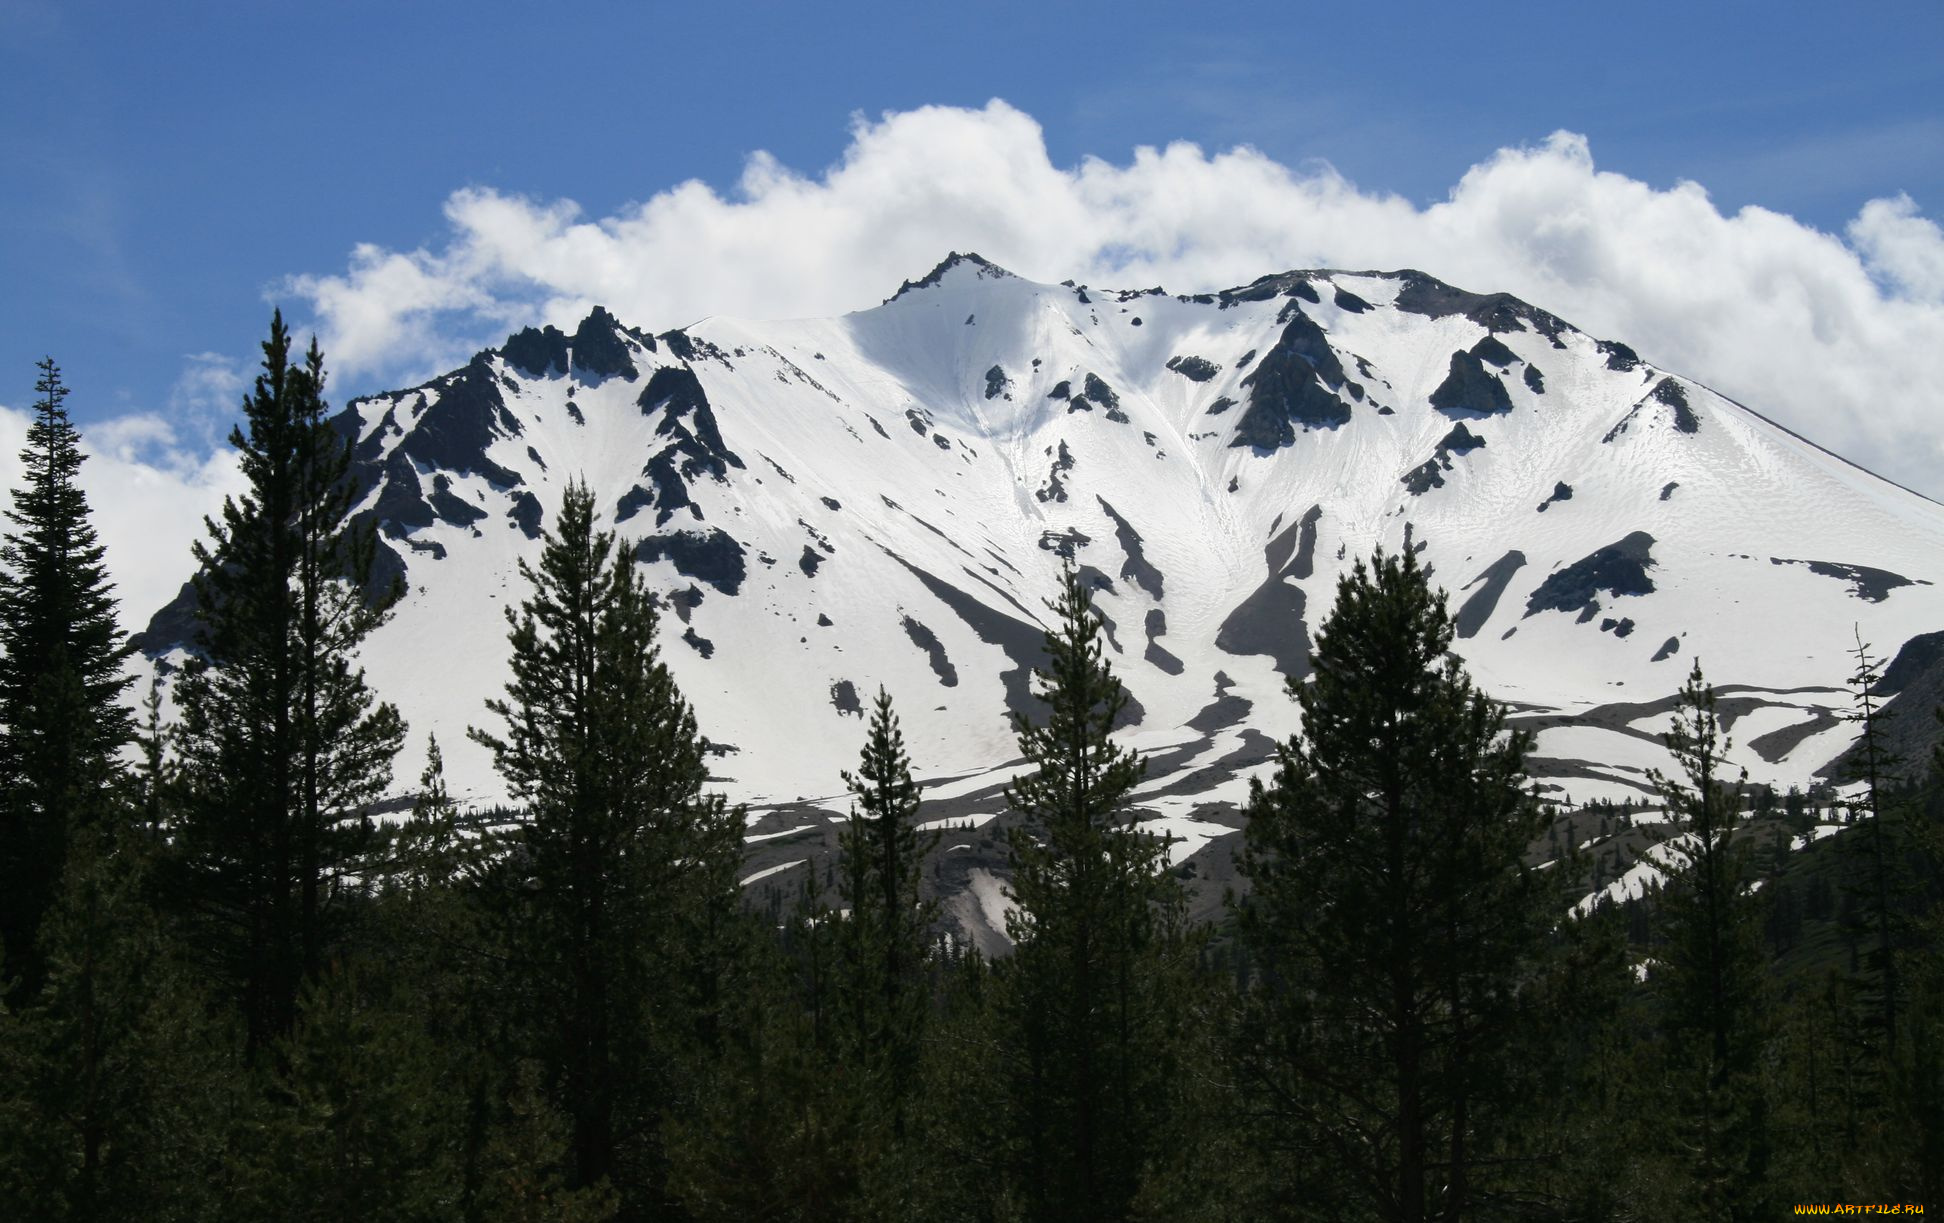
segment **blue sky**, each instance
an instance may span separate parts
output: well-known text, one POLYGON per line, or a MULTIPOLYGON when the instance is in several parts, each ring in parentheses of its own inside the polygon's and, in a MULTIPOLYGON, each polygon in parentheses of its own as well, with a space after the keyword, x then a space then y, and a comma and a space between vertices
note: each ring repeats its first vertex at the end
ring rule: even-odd
POLYGON ((1558 128, 1585 134, 1600 167, 1661 187, 1692 178, 1726 211, 1756 203, 1837 232, 1866 200, 1906 192, 1934 220, 1944 203, 1944 5, 1887 3, 1835 8, 1762 4, 1021 4, 588 3, 543 16, 538 6, 482 3, 0 3, 0 274, 0 403, 25 401, 36 357, 52 352, 67 370, 80 416, 165 408, 191 353, 249 354, 284 278, 340 270, 358 242, 405 250, 440 240, 445 197, 469 184, 536 198, 570 198, 598 217, 692 177, 728 190, 755 149, 812 175, 845 152, 850 116, 1003 99, 1038 120, 1056 166, 1090 155, 1123 163, 1137 146, 1191 140, 1211 151, 1245 143, 1288 166, 1325 160, 1360 187, 1433 203, 1494 149, 1539 141, 1558 128))
POLYGON ((869 306, 952 249, 976 249, 1030 277, 1193 292, 1294 266, 1419 267, 1471 289, 1512 291, 1715 388, 1908 485, 1944 497, 1944 56, 1944 4, 1891 1, 1844 7, 1756 3, 1016 3, 587 3, 571 6, 421 0, 159 4, 84 0, 0 0, 0 477, 8 477, 39 357, 59 360, 96 459, 91 493, 130 602, 152 606, 181 580, 187 541, 237 478, 222 444, 274 302, 323 337, 335 400, 434 374, 531 320, 570 322, 596 300, 656 330, 707 314, 816 315, 869 306))

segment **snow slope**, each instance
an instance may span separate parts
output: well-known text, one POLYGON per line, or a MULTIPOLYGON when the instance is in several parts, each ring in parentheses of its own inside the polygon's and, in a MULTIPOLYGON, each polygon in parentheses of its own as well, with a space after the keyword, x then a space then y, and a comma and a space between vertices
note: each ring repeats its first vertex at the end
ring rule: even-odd
MULTIPOLYGON (((1095 582, 1116 665, 1138 707, 1125 739, 1151 755, 1140 799, 1151 826, 1178 836, 1177 860, 1232 831, 1249 776, 1297 725, 1284 678, 1302 675, 1310 630, 1328 615, 1338 577, 1375 547, 1413 548, 1452 597, 1463 654, 1481 685, 1537 735, 1534 770, 1554 793, 1622 798, 1644 794, 1674 694, 1698 656, 1739 726, 1735 756, 1759 780, 1803 785, 1850 740, 1840 712, 1854 626, 1884 651, 1944 624, 1944 508, 1859 469, 1712 392, 1509 296, 1468 294, 1417 272, 1294 271, 1217 294, 1128 293, 1028 282, 973 256, 953 256, 881 305, 838 318, 756 323, 717 318, 653 337, 596 310, 573 335, 530 329, 430 384, 353 402, 340 418, 406 600, 365 651, 369 675, 420 735, 438 732, 455 790, 487 802, 503 795, 485 754, 463 737, 506 680, 504 607, 525 595, 516 563, 534 559, 567 480, 585 478, 667 604, 661 648, 722 754, 715 768, 732 799, 753 804, 752 838, 776 837, 770 871, 804 856, 794 832, 843 807, 838 771, 855 763, 872 694, 891 691, 938 818, 990 814, 1017 757, 1006 711, 1025 706, 1044 610, 1064 555, 1095 582)), ((155 657, 187 642, 182 602, 159 614, 142 644, 155 657)))

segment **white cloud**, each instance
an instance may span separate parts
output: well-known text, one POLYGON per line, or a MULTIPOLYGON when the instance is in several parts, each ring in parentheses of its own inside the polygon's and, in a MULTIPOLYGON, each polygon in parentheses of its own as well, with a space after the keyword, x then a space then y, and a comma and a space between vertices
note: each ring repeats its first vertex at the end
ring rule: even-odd
POLYGON ((249 377, 240 360, 215 352, 186 354, 183 371, 169 394, 170 413, 226 418, 233 415, 237 403, 249 384, 249 377))
POLYGON ((805 175, 757 152, 730 194, 690 180, 607 217, 589 218, 570 200, 534 200, 471 187, 446 202, 450 236, 439 249, 396 252, 360 245, 344 273, 297 277, 288 286, 311 301, 334 366, 368 378, 426 374, 528 320, 571 324, 595 301, 651 329, 682 325, 708 314, 772 317, 832 314, 870 305, 953 249, 974 250, 1032 278, 1188 292, 1222 288, 1290 267, 1419 268, 1466 288, 1511 291, 1603 337, 1625 340, 1651 361, 1699 379, 1880 472, 1936 495, 1944 494, 1936 388, 1944 385, 1944 238, 1907 197, 1866 202, 1844 240, 1759 207, 1724 216, 1695 182, 1662 189, 1596 168, 1585 138, 1561 131, 1536 146, 1500 150, 1472 168, 1443 201, 1424 207, 1350 183, 1324 164, 1287 167, 1246 146, 1212 154, 1188 143, 1138 149, 1125 165, 1090 157, 1070 168, 1052 164, 1038 123, 998 100, 979 109, 932 107, 853 121, 850 144, 836 165, 805 175))
MULTIPOLYGON (((355 247, 348 272, 341 276, 295 276, 286 283, 288 291, 310 300, 317 315, 325 321, 327 368, 353 374, 381 369, 411 377, 429 375, 463 362, 473 349, 440 334, 437 327, 449 316, 461 312, 501 322, 531 312, 525 305, 501 306, 488 289, 503 278, 462 250, 436 256, 420 250, 407 254, 387 252, 367 243, 355 247)), ((447 216, 460 226, 459 203, 470 193, 460 192, 447 203, 447 216)))
POLYGON ((1870 270, 1912 299, 1944 305, 1944 233, 1936 223, 1919 215, 1914 201, 1905 194, 1894 198, 1869 201, 1848 228, 1849 239, 1862 255, 1870 270))
MULTIPOLYGON (((1443 201, 1426 207, 1358 187, 1321 163, 1291 169, 1247 147, 1212 154, 1187 143, 1140 149, 1123 165, 1094 158, 1055 167, 1032 117, 996 101, 976 110, 935 107, 853 122, 851 143, 835 166, 807 175, 758 152, 729 194, 687 181, 607 217, 589 218, 570 200, 538 201, 471 187, 447 199, 448 239, 435 249, 398 252, 360 245, 343 273, 295 277, 288 286, 311 302, 332 372, 364 382, 411 380, 450 368, 512 328, 540 319, 570 326, 596 301, 636 324, 661 330, 711 314, 776 317, 832 314, 871 305, 952 250, 976 250, 1028 277, 1185 292, 1222 288, 1290 267, 1420 268, 1469 289, 1511 291, 1602 336, 1628 341, 1650 360, 1707 382, 1841 453, 1934 496, 1944 496, 1944 428, 1936 410, 1944 376, 1944 233, 1906 196, 1866 202, 1841 237, 1756 207, 1724 216, 1693 182, 1662 189, 1597 169, 1585 139, 1561 132, 1534 147, 1500 150, 1471 169, 1443 201)), ((189 543, 243 482, 224 439, 252 372, 245 362, 208 352, 188 356, 163 414, 138 413, 89 424, 83 477, 120 591, 125 627, 140 629, 190 572, 189 543)), ((0 492, 15 485, 28 413, 0 406, 0 492)))
MULTIPOLYGON (((183 444, 169 421, 151 414, 137 414, 94 423, 83 431, 83 449, 89 455, 80 476, 117 590, 122 628, 132 632, 145 628, 150 615, 175 595, 194 567, 188 551, 192 541, 204 535, 203 516, 217 514, 226 495, 240 495, 245 486, 231 450, 183 444)), ((21 480, 19 457, 33 413, 0 405, 0 489, 13 490, 21 480)))

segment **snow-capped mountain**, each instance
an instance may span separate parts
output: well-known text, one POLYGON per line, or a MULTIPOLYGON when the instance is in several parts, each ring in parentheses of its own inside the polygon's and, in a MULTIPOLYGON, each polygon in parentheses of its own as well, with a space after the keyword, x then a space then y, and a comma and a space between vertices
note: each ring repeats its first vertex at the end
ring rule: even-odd
MULTIPOLYGON (((1479 683, 1537 733, 1535 772, 1573 798, 1641 796, 1676 689, 1700 656, 1753 777, 1805 784, 1854 737, 1840 720, 1854 626, 1884 653, 1944 624, 1944 508, 1869 474, 1711 391, 1515 298, 1460 291, 1419 272, 1295 271, 1192 297, 1031 283, 972 255, 955 255, 878 306, 838 318, 759 323, 717 319, 650 336, 596 308, 573 333, 530 328, 428 384, 353 401, 340 417, 405 601, 365 651, 370 677, 420 734, 436 730, 456 789, 488 801, 503 793, 484 753, 463 737, 507 678, 503 607, 526 596, 515 561, 533 557, 567 480, 584 475, 666 603, 662 650, 721 755, 716 768, 731 798, 752 803, 753 844, 806 827, 812 808, 843 809, 838 769, 854 765, 869 701, 880 684, 894 696, 935 816, 985 818, 1018 757, 1006 710, 1023 706, 1058 568, 1069 556, 1095 585, 1117 669, 1135 698, 1127 741, 1151 754, 1140 804, 1180 838, 1176 859, 1230 830, 1250 772, 1296 724, 1284 679, 1303 672, 1309 629, 1328 615, 1338 574, 1374 547, 1413 548, 1453 598, 1462 651, 1479 683)), ((143 645, 159 655, 183 640, 181 601, 158 616, 143 645)))

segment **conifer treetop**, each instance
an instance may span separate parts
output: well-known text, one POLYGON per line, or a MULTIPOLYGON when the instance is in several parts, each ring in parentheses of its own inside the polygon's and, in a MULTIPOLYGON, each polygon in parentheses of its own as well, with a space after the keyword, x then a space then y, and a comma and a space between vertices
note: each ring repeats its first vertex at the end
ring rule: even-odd
POLYGON ((52 357, 38 361, 34 415, 21 456, 23 481, 4 516, 12 527, 0 539, 0 649, 0 706, 29 701, 28 688, 38 674, 71 667, 95 722, 92 749, 110 755, 132 737, 132 721, 118 700, 133 680, 123 670, 131 650, 117 624, 114 589, 79 475, 86 457, 64 405, 70 391, 52 357))

